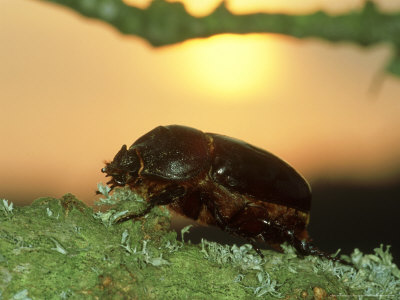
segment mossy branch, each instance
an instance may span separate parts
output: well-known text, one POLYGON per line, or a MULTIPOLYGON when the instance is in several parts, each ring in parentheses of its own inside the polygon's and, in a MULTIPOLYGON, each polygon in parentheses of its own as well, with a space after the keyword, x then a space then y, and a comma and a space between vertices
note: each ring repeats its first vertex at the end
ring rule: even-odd
POLYGON ((224 2, 213 12, 205 17, 198 18, 188 14, 181 3, 171 3, 160 0, 154 0, 147 9, 141 9, 127 5, 120 0, 43 0, 69 7, 85 16, 101 20, 110 24, 123 33, 142 37, 148 41, 154 46, 161 46, 181 42, 192 38, 205 37, 223 33, 276 33, 301 38, 314 37, 334 42, 345 41, 365 46, 381 43, 388 43, 394 46, 394 54, 392 59, 386 67, 387 71, 400 77, 400 12, 387 13, 381 12, 373 2, 367 1, 362 9, 358 11, 353 11, 339 15, 330 15, 322 11, 304 15, 273 14, 261 13, 242 15, 232 14, 226 7, 224 2))
MULTIPOLYGON (((280 298, 291 299, 306 298, 323 299, 350 298, 356 295, 394 299, 400 294, 400 271, 393 262, 388 248, 376 248, 375 254, 365 255, 357 250, 346 260, 353 262, 353 267, 315 257, 298 258, 292 247, 284 246, 285 253, 263 250, 264 259, 257 255, 250 245, 236 246, 221 245, 203 240, 200 246, 176 240, 177 234, 169 229, 170 217, 166 208, 155 207, 147 216, 120 224, 112 224, 112 220, 123 211, 141 212, 146 206, 146 202, 128 189, 116 189, 111 196, 103 189, 105 198, 99 203, 110 208, 93 214, 93 210, 70 194, 58 199, 46 197, 35 200, 31 206, 13 207, 11 203, 0 200, 0 299, 196 299, 273 299, 280 298)), ((187 231, 187 227, 182 230, 181 236, 187 231)))

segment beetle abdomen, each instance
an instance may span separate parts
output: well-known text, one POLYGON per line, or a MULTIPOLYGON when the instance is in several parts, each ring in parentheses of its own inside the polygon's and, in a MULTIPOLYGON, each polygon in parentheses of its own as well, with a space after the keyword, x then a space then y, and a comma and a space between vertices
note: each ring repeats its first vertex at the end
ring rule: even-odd
POLYGON ((211 175, 214 181, 217 182, 232 191, 251 196, 258 200, 279 204, 308 212, 311 205, 311 191, 309 186, 305 179, 288 164, 274 155, 264 150, 255 147, 242 141, 218 134, 206 133, 213 138, 214 150, 211 175))

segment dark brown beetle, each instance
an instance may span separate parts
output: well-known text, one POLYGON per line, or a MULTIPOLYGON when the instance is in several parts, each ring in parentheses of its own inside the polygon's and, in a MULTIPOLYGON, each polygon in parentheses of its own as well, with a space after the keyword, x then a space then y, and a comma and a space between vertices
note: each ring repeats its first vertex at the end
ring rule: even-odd
POLYGON ((306 227, 309 221, 309 214, 311 202, 311 190, 306 180, 287 163, 270 153, 239 140, 213 133, 205 133, 193 128, 175 125, 157 127, 137 140, 129 149, 124 144, 112 161, 100 170, 113 178, 108 183, 112 187, 129 185, 131 189, 145 198, 149 204, 146 210, 139 214, 126 214, 115 221, 120 222, 146 215, 155 205, 167 205, 176 212, 205 224, 217 226, 230 233, 246 238, 262 257, 261 251, 255 246, 255 240, 262 240, 277 250, 281 250, 280 245, 285 241, 294 246, 301 255, 316 255, 338 260, 320 251, 311 244, 306 227))

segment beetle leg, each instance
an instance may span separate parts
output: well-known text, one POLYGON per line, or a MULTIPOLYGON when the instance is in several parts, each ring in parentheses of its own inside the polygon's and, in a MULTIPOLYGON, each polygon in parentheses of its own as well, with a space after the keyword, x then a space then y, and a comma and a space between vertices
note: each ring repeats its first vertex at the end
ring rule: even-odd
POLYGON ((153 204, 151 204, 147 206, 145 210, 139 213, 135 213, 131 212, 119 217, 114 220, 114 223, 121 223, 127 221, 131 219, 135 219, 143 216, 149 213, 154 206, 156 206, 153 204))
POLYGON ((228 232, 232 232, 232 229, 228 226, 220 212, 216 207, 217 206, 213 205, 212 210, 215 217, 216 222, 219 227, 224 228, 224 230, 228 232))
POLYGON ((245 237, 248 242, 250 243, 253 248, 262 259, 264 258, 264 256, 261 251, 259 247, 256 245, 256 241, 253 238, 245 237))
POLYGON ((263 219, 262 221, 266 226, 268 232, 268 228, 278 233, 283 240, 288 241, 289 244, 292 245, 301 256, 312 255, 322 257, 330 260, 339 262, 343 264, 350 265, 349 263, 339 258, 334 257, 320 250, 316 247, 309 241, 305 240, 301 240, 297 238, 293 230, 290 229, 276 221, 271 221, 263 219))
POLYGON ((153 196, 149 198, 149 203, 152 203, 154 207, 154 205, 166 205, 186 195, 186 191, 185 187, 181 186, 177 186, 173 185, 175 186, 170 186, 165 189, 159 194, 153 196))
POLYGON ((312 255, 322 257, 320 258, 325 258, 332 261, 339 262, 345 265, 352 266, 354 265, 337 257, 333 257, 327 253, 324 252, 320 250, 311 243, 304 240, 303 239, 300 243, 299 247, 304 254, 307 255, 312 255))
MULTIPOLYGON (((210 211, 212 211, 215 218, 217 224, 220 228, 229 233, 232 234, 239 236, 245 239, 246 239, 247 242, 251 244, 253 248, 261 258, 265 258, 261 251, 259 247, 256 244, 256 242, 254 238, 246 236, 247 235, 240 234, 239 229, 228 225, 228 223, 226 222, 214 203, 210 203, 209 201, 205 201, 202 203, 206 203, 206 205, 210 211)), ((244 206, 244 207, 234 214, 234 216, 230 218, 230 222, 231 221, 237 216, 241 215, 246 206, 244 206)))
POLYGON ((305 240, 301 240, 296 237, 294 230, 288 228, 275 220, 259 219, 265 226, 265 231, 261 234, 263 238, 268 240, 268 234, 272 235, 273 239, 281 240, 286 241, 291 245, 295 247, 296 251, 301 255, 308 255, 312 254, 309 249, 306 245, 310 245, 305 240))
POLYGON ((200 195, 201 199, 201 202, 205 204, 208 210, 211 212, 215 219, 216 223, 216 225, 225 231, 229 233, 234 233, 234 230, 228 226, 227 222, 224 219, 224 218, 217 207, 214 202, 209 200, 207 195, 206 194, 202 194, 200 195))
POLYGON ((169 204, 174 201, 178 198, 183 197, 186 193, 186 189, 181 186, 172 186, 165 188, 161 193, 151 196, 148 201, 149 205, 147 206, 145 210, 139 213, 135 213, 131 212, 117 218, 113 223, 121 223, 131 219, 139 218, 149 213, 151 209, 158 205, 165 205, 169 204))

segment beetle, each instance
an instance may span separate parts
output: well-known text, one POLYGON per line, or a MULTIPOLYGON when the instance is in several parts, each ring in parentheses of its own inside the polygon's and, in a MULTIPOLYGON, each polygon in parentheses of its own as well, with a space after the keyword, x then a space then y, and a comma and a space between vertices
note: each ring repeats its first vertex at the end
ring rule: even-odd
POLYGON ((148 207, 140 214, 128 213, 116 219, 117 223, 144 216, 156 205, 169 205, 169 208, 180 214, 204 224, 217 226, 223 230, 248 240, 259 255, 264 257, 254 241, 261 240, 276 250, 282 251, 281 244, 286 241, 295 248, 300 255, 315 255, 341 261, 321 251, 312 244, 306 228, 309 222, 311 201, 311 189, 305 178, 286 162, 269 152, 251 145, 243 141, 223 135, 203 132, 194 128, 178 125, 159 126, 137 139, 129 148, 124 144, 112 161, 100 170, 112 179, 107 183, 112 188, 128 185, 130 189, 147 199, 148 207))

